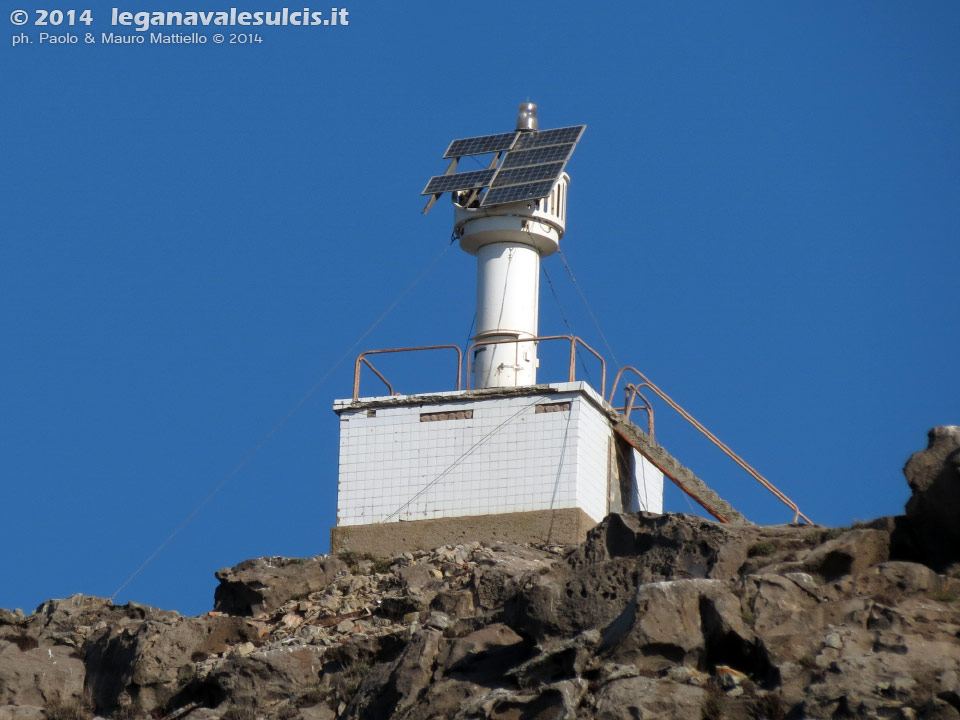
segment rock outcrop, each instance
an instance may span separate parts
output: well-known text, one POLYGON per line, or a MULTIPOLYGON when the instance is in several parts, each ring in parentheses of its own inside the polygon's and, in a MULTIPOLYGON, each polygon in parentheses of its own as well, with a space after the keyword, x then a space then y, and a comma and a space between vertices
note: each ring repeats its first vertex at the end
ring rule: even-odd
POLYGON ((942 570, 955 563, 960 563, 960 426, 947 426, 930 429, 928 448, 913 455, 906 464, 904 472, 913 494, 906 506, 906 515, 915 546, 915 555, 937 569, 942 570))
POLYGON ((932 430, 930 449, 911 457, 905 472, 914 493, 905 515, 842 529, 801 526, 729 526, 686 515, 625 514, 608 516, 579 547, 471 543, 377 560, 347 555, 296 560, 263 557, 219 572, 215 611, 195 619, 134 604, 119 606, 83 595, 45 603, 29 616, 0 609, 0 720, 82 720, 93 717, 210 720, 376 719, 437 720, 704 718, 847 718, 960 719, 960 569, 956 534, 958 428, 932 430))

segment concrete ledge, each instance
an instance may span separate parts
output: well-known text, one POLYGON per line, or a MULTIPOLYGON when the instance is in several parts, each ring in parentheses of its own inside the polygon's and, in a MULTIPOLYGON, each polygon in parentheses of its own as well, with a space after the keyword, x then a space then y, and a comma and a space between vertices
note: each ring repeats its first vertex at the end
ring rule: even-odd
POLYGON ((446 544, 459 544, 476 541, 493 542, 579 544, 585 540, 587 532, 597 523, 578 507, 548 511, 537 511, 373 524, 334 527, 331 531, 331 552, 348 551, 379 557, 390 557, 406 551, 429 550, 446 544))

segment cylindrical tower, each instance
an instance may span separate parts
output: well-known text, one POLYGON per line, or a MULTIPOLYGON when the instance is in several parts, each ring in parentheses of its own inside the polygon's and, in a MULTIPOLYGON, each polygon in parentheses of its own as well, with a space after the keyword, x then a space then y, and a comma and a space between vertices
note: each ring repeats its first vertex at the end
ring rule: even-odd
MULTIPOLYGON (((523 342, 523 339, 537 337, 540 259, 557 251, 565 226, 566 200, 569 176, 563 173, 548 195, 538 200, 525 200, 486 207, 465 207, 458 202, 462 197, 454 193, 455 231, 460 240, 460 248, 478 257, 476 333, 475 342, 505 341, 521 341, 477 346, 473 359, 473 388, 526 386, 536 384, 538 363, 536 342, 523 342)), ((532 102, 520 105, 517 128, 521 133, 537 130, 536 107, 532 102)))

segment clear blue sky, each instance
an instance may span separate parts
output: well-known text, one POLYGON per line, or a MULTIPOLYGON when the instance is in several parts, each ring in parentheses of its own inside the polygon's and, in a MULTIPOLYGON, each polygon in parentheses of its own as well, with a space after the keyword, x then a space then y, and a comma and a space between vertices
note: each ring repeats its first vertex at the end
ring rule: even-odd
MULTIPOLYGON (((444 171, 443 151, 450 138, 512 130, 518 102, 536 101, 543 128, 585 123, 589 127, 571 162, 570 220, 562 248, 619 362, 637 365, 818 520, 830 526, 901 511, 908 494, 900 469, 932 425, 960 423, 957 359, 960 355, 960 4, 953 2, 638 2, 613 10, 599 3, 454 3, 365 0, 348 4, 349 27, 260 29, 259 45, 86 45, 84 32, 110 32, 110 4, 92 0, 93 25, 75 27, 79 45, 38 44, 40 27, 24 26, 34 44, 12 46, 17 29, 4 9, 0 123, 0 333, 0 468, 4 562, 0 607, 31 609, 43 600, 78 592, 109 597, 314 387, 296 413, 117 597, 193 614, 212 609, 215 570, 260 555, 308 556, 326 551, 335 517, 338 429, 331 401, 351 394, 353 356, 329 370, 448 244, 453 218, 446 198, 424 217, 419 193, 429 176, 444 171)), ((359 345, 364 348, 465 341, 473 317, 475 261, 453 246, 359 345)), ((662 410, 657 439, 755 521, 787 522, 791 515, 662 410)), ((557 257, 544 262, 573 330, 602 351, 604 344, 557 257)), ((392 367, 400 390, 447 389, 449 369, 439 361, 416 368, 392 367)), ((566 332, 557 304, 543 284, 541 332, 566 332)), ((227 5, 158 1, 120 10, 221 10, 227 5)), ((668 509, 689 510, 683 498, 669 494, 668 509)))

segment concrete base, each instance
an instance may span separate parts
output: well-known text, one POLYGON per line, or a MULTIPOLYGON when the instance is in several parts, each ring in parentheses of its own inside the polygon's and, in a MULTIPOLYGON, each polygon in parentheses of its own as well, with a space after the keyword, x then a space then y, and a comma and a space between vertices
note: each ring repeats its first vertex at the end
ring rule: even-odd
POLYGON ((596 523, 579 508, 564 509, 490 515, 468 516, 412 521, 334 527, 331 531, 331 552, 349 551, 379 557, 392 557, 405 551, 428 550, 444 545, 466 543, 476 541, 493 542, 578 544, 584 541, 587 533, 596 523))

